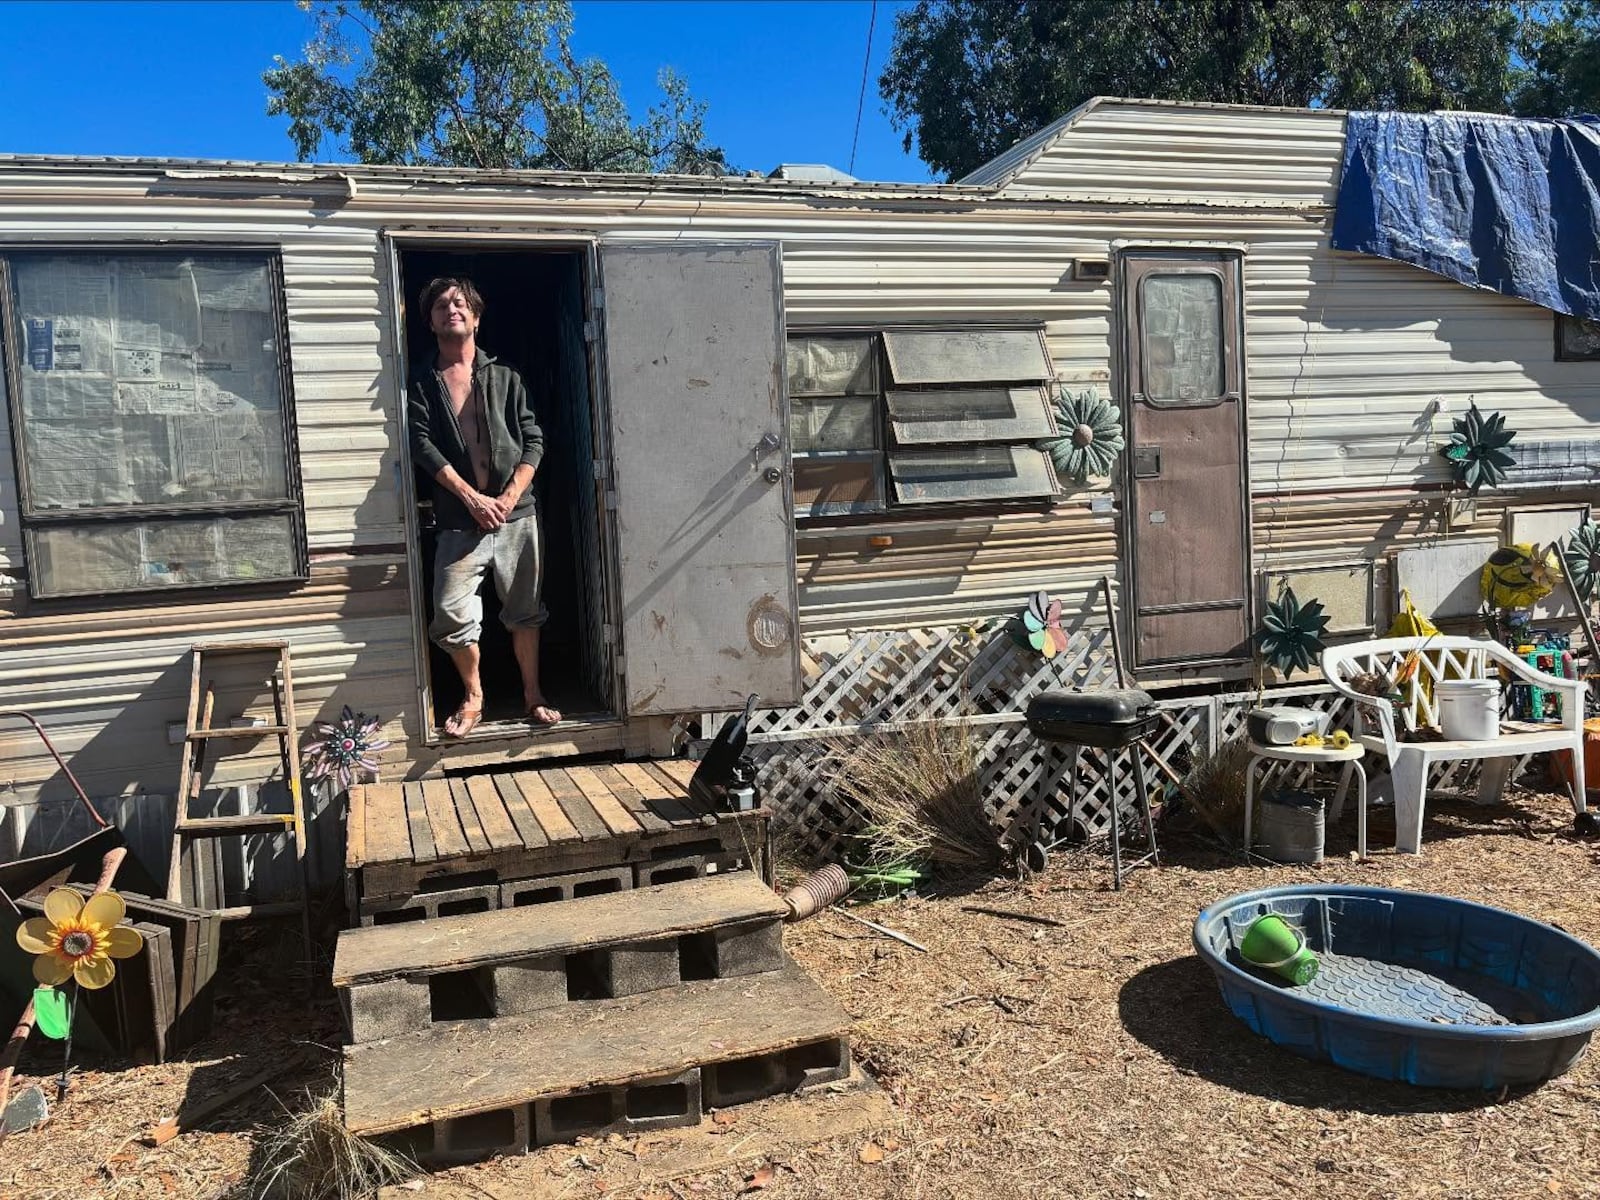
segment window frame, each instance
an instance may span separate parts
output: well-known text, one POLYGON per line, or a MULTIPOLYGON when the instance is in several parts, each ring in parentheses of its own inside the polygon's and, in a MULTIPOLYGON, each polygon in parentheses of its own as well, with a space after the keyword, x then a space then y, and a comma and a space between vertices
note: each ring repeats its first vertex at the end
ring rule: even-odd
POLYGON ((1600 361, 1600 350, 1588 354, 1567 352, 1563 335, 1567 323, 1589 320, 1590 323, 1600 327, 1600 320, 1591 320, 1556 311, 1553 324, 1554 360, 1560 362, 1593 362, 1600 361))
POLYGON ((281 247, 275 243, 221 242, 144 243, 80 242, 0 242, 0 366, 5 384, 4 415, 9 425, 19 521, 28 594, 34 601, 111 596, 127 601, 179 592, 260 588, 264 585, 305 583, 309 578, 309 544, 299 457, 295 394, 281 247), (16 294, 12 260, 22 257, 48 258, 52 256, 100 258, 165 257, 229 257, 258 259, 266 268, 278 374, 285 495, 281 498, 67 509, 37 508, 33 503, 26 460, 27 434, 20 365, 26 353, 26 332, 16 294), (288 516, 292 574, 123 588, 46 589, 33 567, 37 559, 33 534, 40 529, 126 525, 172 520, 245 517, 250 516, 288 516))
POLYGON ((1051 390, 1058 382, 1045 340, 1043 321, 971 321, 932 326, 906 323, 789 325, 785 335, 790 339, 865 336, 873 340, 878 390, 869 397, 875 402, 876 447, 871 451, 809 451, 790 448, 792 460, 864 459, 871 454, 881 499, 877 506, 848 512, 816 513, 795 507, 793 517, 804 528, 844 528, 896 520, 928 520, 1007 512, 1048 510, 1059 498, 1060 485, 1047 453, 1039 451, 1051 490, 1046 494, 1013 497, 906 501, 896 498, 891 460, 901 451, 912 455, 987 448, 1035 448, 1040 437, 901 443, 895 437, 887 399, 889 392, 954 391, 991 387, 1001 391, 1036 387, 1041 391, 1046 418, 1052 427, 1056 425, 1051 390), (993 331, 1025 332, 1038 336, 1048 377, 1037 381, 990 381, 983 383, 899 384, 893 379, 884 334, 942 332, 980 333, 993 331))
POLYGON ((1242 319, 1239 304, 1230 296, 1230 281, 1223 269, 1209 264, 1193 263, 1177 263, 1143 271, 1137 280, 1138 391, 1134 398, 1158 409, 1204 408, 1242 399, 1241 367, 1233 348, 1238 338, 1242 319), (1147 285, 1150 280, 1191 275, 1208 276, 1216 281, 1218 288, 1219 312, 1219 354, 1223 391, 1217 396, 1187 400, 1154 398, 1148 391, 1150 359, 1149 344, 1147 285))

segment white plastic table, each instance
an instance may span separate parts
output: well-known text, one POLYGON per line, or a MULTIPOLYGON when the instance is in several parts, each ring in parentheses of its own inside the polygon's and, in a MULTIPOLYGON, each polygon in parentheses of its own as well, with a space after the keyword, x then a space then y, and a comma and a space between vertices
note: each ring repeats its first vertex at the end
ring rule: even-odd
POLYGON ((1364 767, 1360 762, 1365 749, 1358 741, 1343 749, 1332 746, 1261 745, 1251 741, 1248 747, 1251 756, 1246 771, 1244 827, 1244 844, 1247 854, 1253 849, 1253 795, 1257 766, 1264 761, 1311 763, 1317 765, 1342 763, 1344 767, 1329 815, 1329 824, 1341 819, 1350 780, 1353 774, 1357 782, 1358 796, 1358 856, 1364 860, 1367 855, 1367 782, 1364 767))

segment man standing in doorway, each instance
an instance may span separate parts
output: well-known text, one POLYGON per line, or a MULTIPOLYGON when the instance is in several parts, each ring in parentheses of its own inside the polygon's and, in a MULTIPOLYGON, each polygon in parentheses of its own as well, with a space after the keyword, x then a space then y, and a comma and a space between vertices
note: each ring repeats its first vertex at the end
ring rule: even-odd
POLYGON ((547 616, 541 597, 543 543, 532 483, 543 453, 543 436, 521 376, 479 350, 476 339, 485 304, 471 280, 449 276, 431 281, 419 299, 436 341, 436 352, 415 366, 408 404, 412 458, 430 481, 437 534, 431 639, 450 655, 466 689, 462 704, 443 726, 449 737, 465 738, 482 718, 484 705, 479 648, 483 611, 480 592, 485 574, 492 570, 523 683, 524 712, 537 725, 555 725, 562 715, 545 702, 539 679, 539 635, 547 616))

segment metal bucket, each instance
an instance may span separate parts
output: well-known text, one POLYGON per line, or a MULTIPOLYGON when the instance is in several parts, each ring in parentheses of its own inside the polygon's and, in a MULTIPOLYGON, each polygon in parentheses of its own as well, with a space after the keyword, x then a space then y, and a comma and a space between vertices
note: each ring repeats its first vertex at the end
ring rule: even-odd
POLYGON ((1260 830, 1257 848, 1260 854, 1272 861, 1287 864, 1315 864, 1323 862, 1325 833, 1324 799, 1303 791, 1280 791, 1265 796, 1261 807, 1260 830))

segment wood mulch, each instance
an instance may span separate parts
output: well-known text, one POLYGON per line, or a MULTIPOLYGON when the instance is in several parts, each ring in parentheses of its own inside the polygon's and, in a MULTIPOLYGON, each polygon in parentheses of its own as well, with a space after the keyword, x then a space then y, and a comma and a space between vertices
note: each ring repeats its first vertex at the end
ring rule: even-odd
MULTIPOLYGON (((1571 838, 1571 810, 1560 796, 1517 792, 1500 808, 1433 800, 1420 858, 1379 850, 1367 864, 1351 860, 1353 817, 1329 837, 1334 856, 1319 868, 1250 867, 1195 837, 1168 836, 1162 870, 1136 872, 1122 894, 1111 892, 1104 857, 1086 852, 1058 859, 1040 879, 863 910, 929 948, 924 954, 830 913, 790 929, 791 952, 857 1019, 856 1048, 897 1106, 897 1125, 675 1178, 615 1186, 640 1149, 619 1138, 457 1169, 391 1194, 412 1195, 693 1197, 1028 1198, 1041 1196, 1150 1197, 1417 1197, 1600 1196, 1600 1069, 1592 1055, 1566 1076, 1524 1094, 1445 1093, 1382 1083, 1288 1055, 1251 1034, 1224 1010, 1213 979, 1189 946, 1190 926, 1199 909, 1234 892, 1304 879, 1408 888, 1480 900, 1548 921, 1600 946, 1600 845, 1571 838), (561 1186, 532 1188, 530 1172, 542 1172, 561 1186)), ((284 1103, 329 1079, 338 1024, 330 1001, 308 1005, 286 992, 258 948, 228 968, 216 1035, 182 1062, 139 1069, 92 1063, 47 1126, 0 1147, 0 1200, 77 1200, 94 1197, 218 1200, 235 1194, 258 1135, 283 1112, 265 1093, 156 1148, 131 1140, 164 1116, 293 1050, 306 1057, 271 1086, 284 1103)), ((19 1084, 48 1081, 54 1062, 30 1056, 19 1084)), ((1392 819, 1381 810, 1372 816, 1372 846, 1392 845, 1392 819)))

